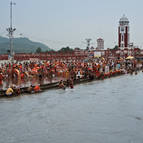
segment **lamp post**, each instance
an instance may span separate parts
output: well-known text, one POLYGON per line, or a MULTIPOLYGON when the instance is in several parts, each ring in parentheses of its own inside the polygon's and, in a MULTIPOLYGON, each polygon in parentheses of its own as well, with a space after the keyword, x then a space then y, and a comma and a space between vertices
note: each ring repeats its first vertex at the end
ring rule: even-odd
POLYGON ((92 39, 88 38, 89 39, 85 39, 87 43, 87 50, 91 49, 90 48, 90 43, 92 39))
POLYGON ((13 56, 14 53, 13 52, 13 34, 16 29, 17 28, 13 28, 12 21, 12 6, 17 4, 15 2, 14 4, 11 0, 10 5, 10 27, 6 29, 8 32, 8 34, 10 42, 10 55, 12 62, 13 60, 14 56, 13 58, 14 54, 13 56))

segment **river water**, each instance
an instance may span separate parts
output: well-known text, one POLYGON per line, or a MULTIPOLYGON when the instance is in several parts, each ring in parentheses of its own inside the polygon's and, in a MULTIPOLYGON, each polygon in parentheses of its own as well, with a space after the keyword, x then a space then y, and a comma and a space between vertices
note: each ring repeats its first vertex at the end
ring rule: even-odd
POLYGON ((89 83, 77 85, 72 89, 60 90, 52 90, 46 91, 42 93, 34 95, 27 95, 6 99, 0 99, 0 143, 143 143, 143 74, 141 71, 138 75, 126 75, 118 77, 108 79, 100 81, 94 81, 89 83))

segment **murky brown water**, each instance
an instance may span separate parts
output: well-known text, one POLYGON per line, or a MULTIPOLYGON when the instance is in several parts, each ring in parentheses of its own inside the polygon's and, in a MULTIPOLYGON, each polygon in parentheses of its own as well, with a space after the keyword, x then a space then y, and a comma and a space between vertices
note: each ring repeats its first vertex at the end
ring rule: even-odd
POLYGON ((0 99, 0 143, 143 143, 143 77, 143 73, 139 72, 141 73, 137 75, 127 75, 109 79, 102 81, 96 81, 86 84, 77 85, 74 89, 60 90, 50 90, 40 94, 32 95, 26 95, 9 99, 0 99))

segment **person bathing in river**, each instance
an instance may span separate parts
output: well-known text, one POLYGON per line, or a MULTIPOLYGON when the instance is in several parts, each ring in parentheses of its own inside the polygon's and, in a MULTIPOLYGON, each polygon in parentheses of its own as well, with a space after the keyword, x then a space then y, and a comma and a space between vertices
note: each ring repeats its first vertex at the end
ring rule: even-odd
POLYGON ((34 88, 34 92, 40 92, 41 90, 39 85, 36 85, 34 88))
POLYGON ((5 96, 12 96, 14 92, 12 88, 12 86, 7 89, 5 94, 7 95, 5 96))
POLYGON ((65 89, 66 88, 62 79, 59 83, 59 88, 65 89))
POLYGON ((21 93, 20 87, 13 85, 13 94, 16 96, 20 95, 21 93))
POLYGON ((70 85, 70 81, 71 80, 67 79, 66 84, 67 87, 71 86, 70 85))
POLYGON ((33 91, 33 86, 31 84, 27 89, 28 94, 29 93, 32 93, 33 91))
POLYGON ((74 87, 73 84, 74 86, 73 81, 71 78, 69 84, 71 89, 75 88, 74 87))

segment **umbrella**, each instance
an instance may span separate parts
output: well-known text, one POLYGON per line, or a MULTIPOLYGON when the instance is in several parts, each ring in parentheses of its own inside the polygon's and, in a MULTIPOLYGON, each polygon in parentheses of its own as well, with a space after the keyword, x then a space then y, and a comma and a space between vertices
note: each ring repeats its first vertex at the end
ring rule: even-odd
POLYGON ((127 60, 131 60, 135 58, 132 56, 129 56, 125 59, 127 60))

